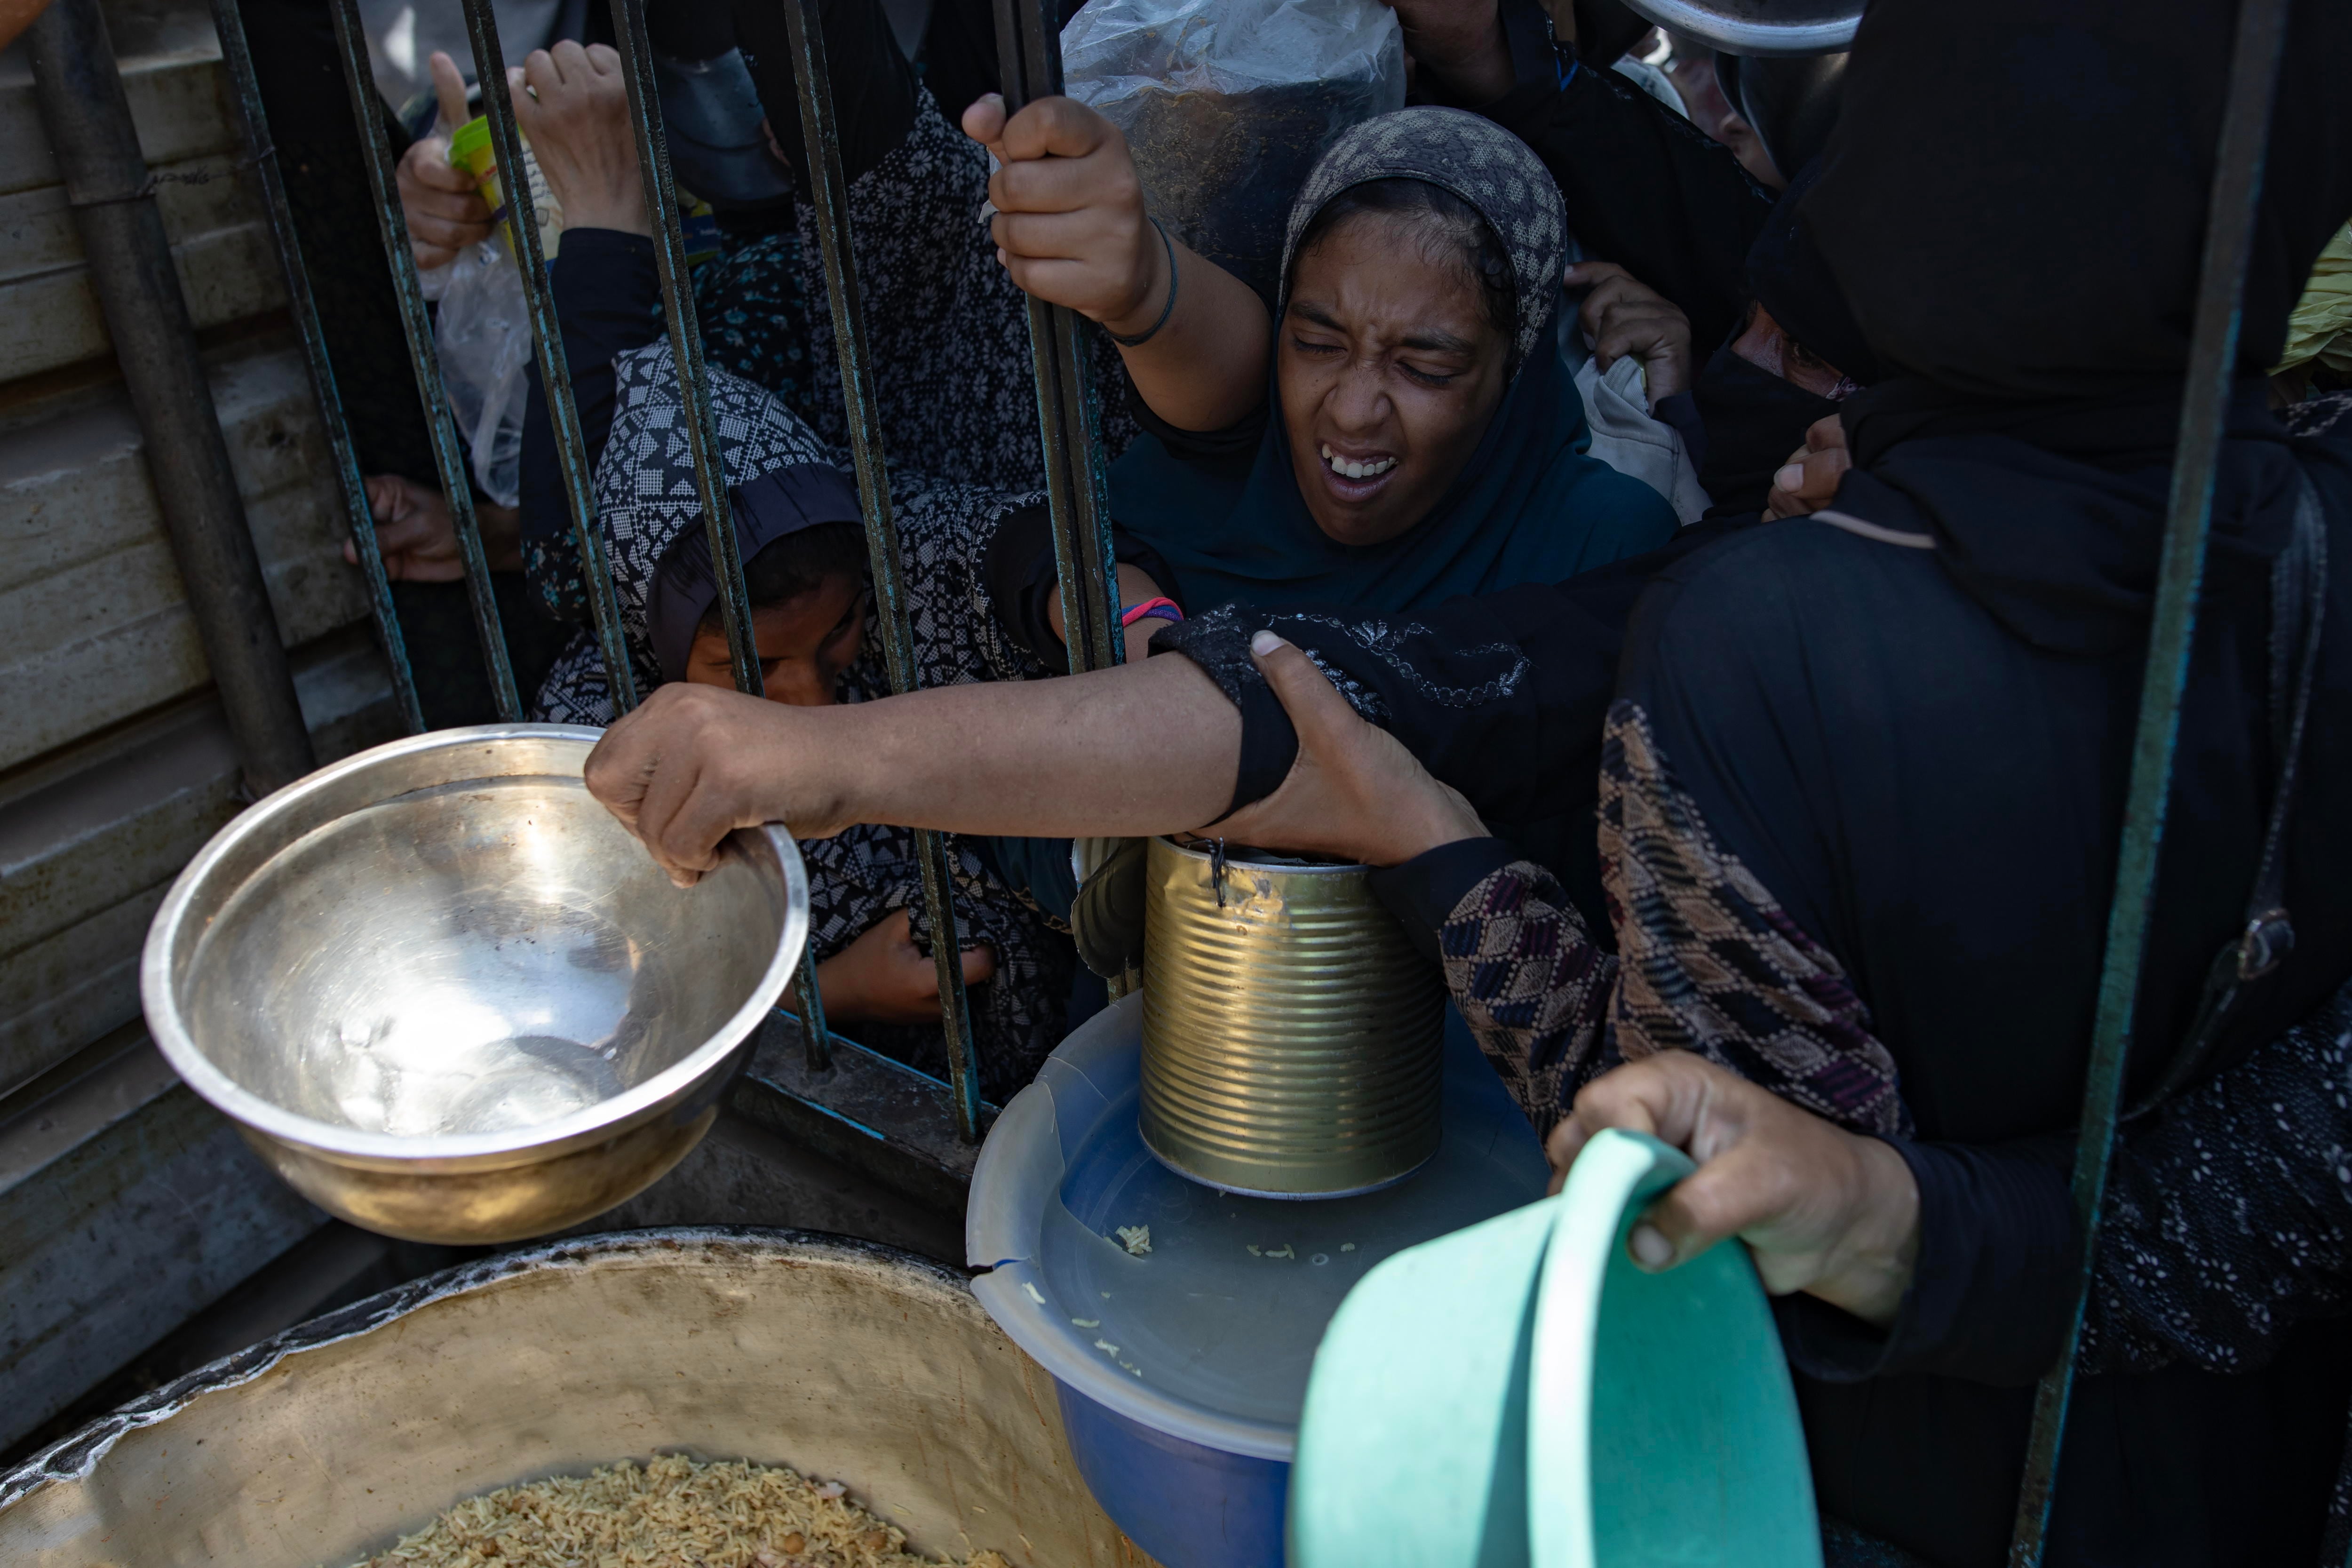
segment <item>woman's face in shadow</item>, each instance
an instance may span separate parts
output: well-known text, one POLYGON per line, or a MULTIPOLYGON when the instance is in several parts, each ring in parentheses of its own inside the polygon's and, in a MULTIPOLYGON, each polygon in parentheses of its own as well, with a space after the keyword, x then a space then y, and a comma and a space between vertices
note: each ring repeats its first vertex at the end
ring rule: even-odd
POLYGON ((1349 545, 1375 545, 1402 534, 1427 515, 1463 471, 1497 408, 1507 384, 1510 343, 1492 321, 1455 235, 1435 219, 1361 212, 1340 222, 1297 262, 1277 344, 1277 382, 1297 483, 1311 517, 1328 537, 1349 545))

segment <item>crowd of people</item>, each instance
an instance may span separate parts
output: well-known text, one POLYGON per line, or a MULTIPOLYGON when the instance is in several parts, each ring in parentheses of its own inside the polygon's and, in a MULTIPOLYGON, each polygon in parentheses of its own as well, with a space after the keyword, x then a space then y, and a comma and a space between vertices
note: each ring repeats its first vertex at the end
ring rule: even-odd
MULTIPOLYGON (((1989 1564, 2005 1558, 2036 1380, 2069 1331, 2084 1240, 2068 1192, 2232 39, 2230 8, 2104 0, 1874 0, 1826 101, 1760 128, 1740 119, 1702 49, 1619 70, 1564 0, 1391 0, 1412 66, 1412 102, 1336 135, 1294 195, 1271 298, 1187 246, 1155 215, 1121 132, 1072 99, 998 100, 983 11, 939 0, 920 70, 870 0, 824 6, 870 356, 923 690, 889 696, 781 13, 751 2, 667 19, 690 58, 738 49, 763 105, 774 191, 717 207, 724 245, 693 283, 766 698, 736 693, 617 57, 595 38, 560 41, 517 67, 517 114, 565 223, 551 280, 640 707, 617 715, 591 622, 545 392, 532 384, 509 547, 538 622, 570 638, 534 671, 533 716, 609 727, 588 783, 682 883, 737 826, 789 823, 811 863, 819 984, 837 1027, 930 1072, 943 1070, 933 943, 961 948, 986 1094, 1013 1093, 1089 1005, 1134 946, 1101 882, 1137 869, 1118 857, 1081 887, 1071 841, 1178 833, 1364 862, 1561 1171, 1602 1127, 1654 1131, 1702 1162, 1634 1233, 1645 1268, 1741 1236, 1777 1300, 1834 1563, 1989 1564), (1092 320, 1128 663, 1068 677, 1025 313, 1035 297, 1092 320), (913 829, 949 835, 957 931, 930 930, 913 856, 913 829)), ((2352 1275, 2352 311, 2341 281, 2352 201, 2352 12, 2295 5, 2262 189, 2117 1154, 2057 1493, 2053 1564, 2277 1564, 2345 1552, 2352 1275)), ((494 216, 444 138, 471 110, 446 59, 440 126, 402 159, 400 189, 421 268, 488 240, 494 216)), ((443 499, 394 470, 370 483, 394 575, 455 576, 443 499)))

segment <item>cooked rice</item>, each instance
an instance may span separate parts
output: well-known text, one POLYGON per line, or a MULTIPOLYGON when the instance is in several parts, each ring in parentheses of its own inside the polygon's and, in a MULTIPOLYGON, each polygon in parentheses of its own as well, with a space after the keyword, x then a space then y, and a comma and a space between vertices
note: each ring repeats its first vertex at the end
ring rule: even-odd
POLYGON ((933 1568, 941 1562, 965 1568, 1010 1568, 1001 1554, 984 1550, 966 1559, 929 1559, 906 1550, 904 1532, 848 1500, 839 1482, 816 1484, 790 1469, 741 1462, 700 1463, 669 1455, 641 1468, 626 1460, 582 1478, 558 1478, 494 1490, 460 1502, 389 1550, 352 1568, 933 1568))

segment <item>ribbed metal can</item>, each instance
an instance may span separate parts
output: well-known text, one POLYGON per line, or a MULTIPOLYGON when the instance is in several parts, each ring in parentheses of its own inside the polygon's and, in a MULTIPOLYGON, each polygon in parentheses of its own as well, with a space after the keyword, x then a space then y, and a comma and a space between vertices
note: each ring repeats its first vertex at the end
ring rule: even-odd
POLYGON ((1444 992, 1441 971, 1418 952, 1370 888, 1370 867, 1306 863, 1244 850, 1231 856, 1155 838, 1148 849, 1140 1122, 1142 1141, 1160 1161, 1184 1175, 1232 1192, 1286 1198, 1336 1197, 1373 1190, 1407 1176, 1436 1152, 1440 1134, 1441 1040, 1444 992))

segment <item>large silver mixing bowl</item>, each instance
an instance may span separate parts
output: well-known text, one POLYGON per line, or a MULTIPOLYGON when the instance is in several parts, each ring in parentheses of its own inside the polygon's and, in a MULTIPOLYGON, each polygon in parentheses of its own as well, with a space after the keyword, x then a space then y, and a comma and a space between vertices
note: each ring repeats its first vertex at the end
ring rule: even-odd
POLYGON ((307 1323, 134 1401, 0 1477, 0 1563, 24 1568, 334 1568, 383 1551, 458 1500, 493 1488, 665 1453, 784 1465, 846 1486, 851 1499, 907 1531, 910 1549, 933 1555, 996 1549, 1021 1568, 1151 1568, 1095 1505, 1066 1448, 1053 1380, 989 1321, 959 1271, 876 1245, 796 1232, 677 1229, 547 1244, 464 1266, 307 1323))
POLYGON ((808 932, 806 873, 782 829, 737 832, 718 871, 680 890, 583 786, 581 770, 599 731, 542 724, 437 731, 365 751, 277 792, 236 818, 189 864, 157 913, 143 954, 142 984, 149 1030, 192 1089, 230 1117, 278 1173, 321 1208, 383 1235, 458 1245, 518 1240, 582 1222, 635 1194, 683 1158, 710 1125, 719 1096, 794 969, 808 932))

